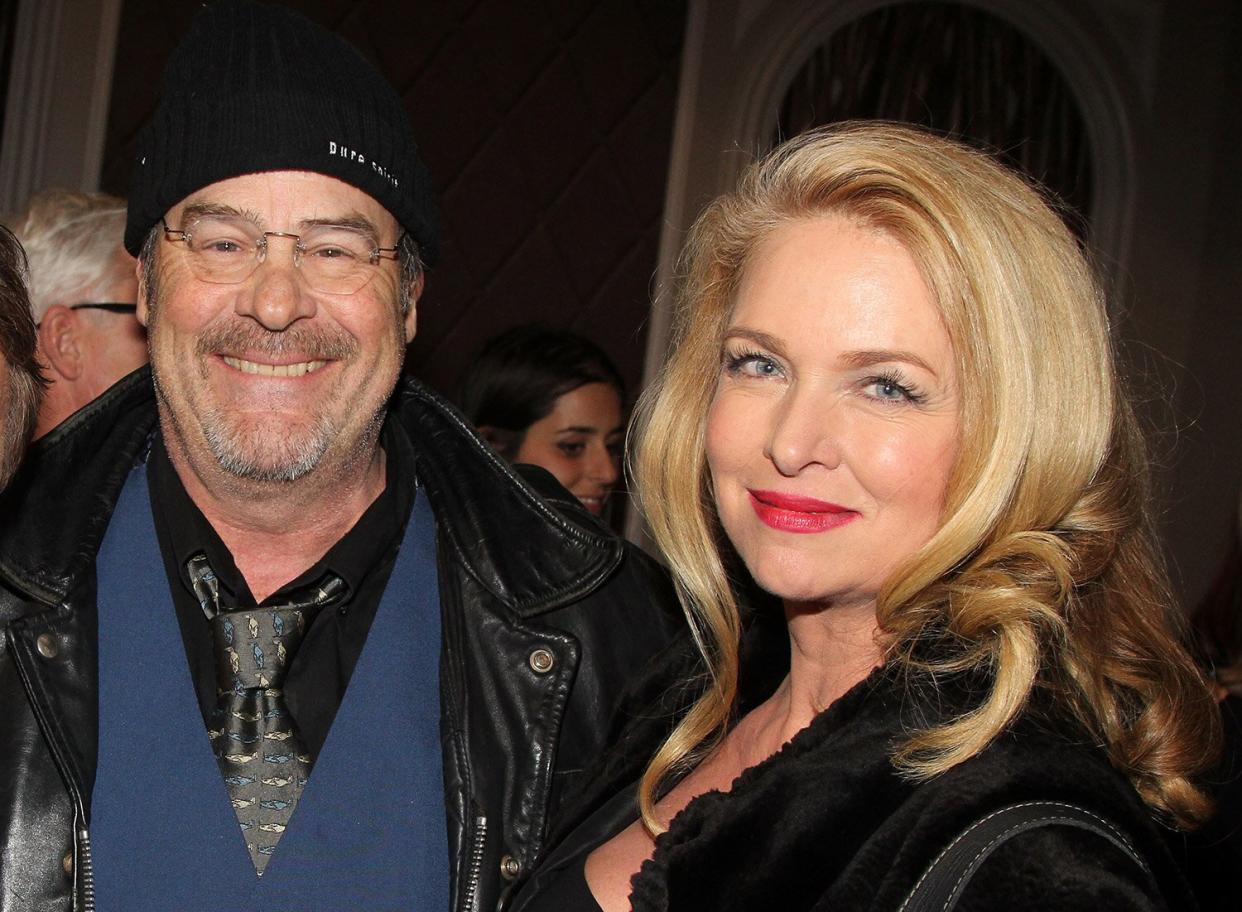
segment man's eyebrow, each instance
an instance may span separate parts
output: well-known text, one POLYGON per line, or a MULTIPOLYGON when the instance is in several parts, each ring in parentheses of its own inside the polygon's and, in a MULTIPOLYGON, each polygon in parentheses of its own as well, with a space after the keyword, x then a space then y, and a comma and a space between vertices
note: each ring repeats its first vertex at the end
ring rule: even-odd
POLYGON ((182 220, 187 221, 198 217, 209 216, 239 218, 260 225, 262 220, 258 213, 251 210, 244 210, 225 204, 206 201, 189 203, 182 211, 182 220))
POLYGON ((910 364, 927 372, 938 378, 938 374, 924 358, 914 352, 906 350, 862 350, 843 353, 840 357, 841 362, 851 368, 865 368, 879 363, 900 362, 910 364))
MULTIPOLYGON (((247 209, 239 209, 231 205, 207 201, 189 203, 182 211, 182 220, 188 221, 194 218, 209 216, 243 219, 261 227, 265 226, 264 220, 257 212, 247 209)), ((298 224, 299 230, 304 231, 311 228, 323 226, 331 226, 347 228, 361 232, 373 239, 379 239, 379 229, 370 219, 358 212, 350 212, 337 216, 302 219, 298 224)))
POLYGON ((371 238, 378 240, 380 232, 377 226, 368 218, 356 211, 338 216, 304 219, 298 224, 301 230, 323 226, 341 227, 351 229, 367 235, 371 238))

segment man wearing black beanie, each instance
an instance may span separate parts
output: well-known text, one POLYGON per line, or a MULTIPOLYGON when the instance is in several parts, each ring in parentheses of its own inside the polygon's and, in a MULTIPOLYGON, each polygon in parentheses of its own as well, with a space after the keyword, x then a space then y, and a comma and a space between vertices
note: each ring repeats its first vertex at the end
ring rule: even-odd
POLYGON ((432 195, 400 98, 343 40, 286 10, 242 0, 219 0, 201 12, 167 66, 160 105, 140 141, 125 244, 139 259, 139 317, 148 325, 153 367, 123 381, 44 439, 36 463, 0 501, 0 618, 6 645, 0 656, 0 912, 19 909, 497 909, 540 852, 556 802, 599 749, 626 678, 678 634, 671 592, 660 570, 596 523, 545 474, 518 475, 481 443, 449 405, 399 372, 437 240, 432 195))

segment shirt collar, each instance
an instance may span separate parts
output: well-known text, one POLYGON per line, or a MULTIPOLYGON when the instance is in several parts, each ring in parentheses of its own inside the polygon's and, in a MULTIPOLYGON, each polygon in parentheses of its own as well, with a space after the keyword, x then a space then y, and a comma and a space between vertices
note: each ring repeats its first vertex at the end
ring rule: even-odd
MULTIPOLYGON (((387 461, 385 488, 349 531, 312 566, 269 596, 265 603, 276 601, 287 591, 315 581, 328 571, 344 579, 350 593, 358 592, 365 576, 381 559, 400 533, 409 515, 415 493, 412 465, 413 457, 408 444, 386 430, 382 436, 387 461)), ((204 552, 225 593, 239 605, 254 605, 254 599, 229 550, 186 491, 168 455, 161 434, 156 433, 149 465, 154 507, 161 511, 173 551, 181 584, 192 592, 185 564, 195 553, 204 552)))

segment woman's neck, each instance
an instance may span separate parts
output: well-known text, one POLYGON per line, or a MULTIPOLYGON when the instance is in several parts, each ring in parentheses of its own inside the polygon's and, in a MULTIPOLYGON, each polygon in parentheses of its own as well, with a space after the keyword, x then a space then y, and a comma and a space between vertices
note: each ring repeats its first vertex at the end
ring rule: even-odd
MULTIPOLYGON (((785 604, 791 647, 790 673, 770 698, 743 717, 708 756, 656 804, 656 814, 667 823, 696 796, 712 790, 728 792, 739 774, 774 754, 827 707, 871 672, 880 663, 882 653, 876 634, 875 607, 874 602, 857 606, 785 604)), ((589 854, 584 872, 592 893, 605 910, 629 909, 630 878, 653 852, 654 842, 640 820, 636 821, 619 834, 589 854)))
POLYGON ((741 738, 730 739, 738 746, 744 745, 750 766, 773 753, 800 731, 808 726, 815 717, 868 675, 881 662, 882 654, 875 617, 875 604, 871 603, 854 606, 816 606, 787 603, 785 607, 790 641, 790 668, 787 676, 772 696, 740 721, 738 727, 745 730, 741 738))

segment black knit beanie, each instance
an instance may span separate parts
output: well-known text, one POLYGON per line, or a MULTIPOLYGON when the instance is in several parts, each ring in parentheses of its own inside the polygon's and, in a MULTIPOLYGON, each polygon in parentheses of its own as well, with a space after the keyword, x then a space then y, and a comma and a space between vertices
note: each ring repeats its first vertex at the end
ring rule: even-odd
POLYGON ((408 117, 392 86, 345 40, 289 10, 244 0, 218 0, 197 14, 187 35, 168 60, 159 105, 141 136, 129 200, 125 247, 136 256, 148 232, 170 208, 203 186, 232 177, 273 170, 304 170, 331 176, 364 191, 386 208, 419 245, 425 263, 431 264, 436 256, 436 216, 429 175, 419 157, 408 117))

